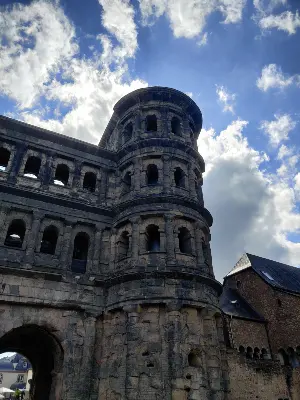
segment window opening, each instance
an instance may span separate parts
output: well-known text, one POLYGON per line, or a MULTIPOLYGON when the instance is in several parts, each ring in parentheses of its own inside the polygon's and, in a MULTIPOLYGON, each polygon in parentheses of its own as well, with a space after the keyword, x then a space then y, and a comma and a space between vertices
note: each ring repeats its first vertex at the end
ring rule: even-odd
POLYGON ((64 186, 68 184, 69 176, 69 169, 67 165, 63 164, 58 164, 56 170, 55 174, 54 183, 57 185, 64 186))
POLYGON ((26 228, 24 221, 22 220, 17 219, 17 220, 12 221, 8 229, 4 245, 19 248, 23 247, 22 246, 25 234, 26 228))
POLYGON ((84 189, 92 193, 95 192, 96 184, 96 174, 92 172, 86 172, 84 177, 83 184, 83 189, 84 189))
POLYGON ((184 227, 183 227, 179 229, 178 239, 179 237, 179 248, 181 253, 192 254, 191 237, 191 235, 188 229, 184 227))
POLYGON ((24 176, 32 178, 37 178, 39 174, 41 163, 41 159, 37 157, 33 156, 30 156, 27 160, 24 170, 24 176))
POLYGON ((123 144, 124 144, 129 141, 132 137, 133 131, 133 125, 131 122, 127 124, 124 129, 123 134, 123 144))
POLYGON ((154 185, 158 183, 158 169, 156 165, 155 164, 151 164, 149 165, 148 165, 146 174, 147 178, 147 184, 150 185, 154 185))
POLYGON ((157 131, 157 119, 155 115, 148 115, 146 118, 146 129, 148 132, 153 131, 157 131))
POLYGON ((124 231, 121 235, 118 244, 118 258, 121 259, 127 257, 129 252, 129 235, 128 231, 124 231))
POLYGON ((48 226, 44 231, 41 243, 40 250, 41 253, 50 254, 54 256, 57 243, 58 235, 58 231, 56 227, 54 226, 48 226))
POLYGON ((247 347, 246 358, 252 359, 253 357, 253 349, 251 347, 247 347))
POLYGON ((244 354, 245 353, 245 349, 244 346, 239 346, 239 352, 240 354, 244 354))
POLYGON ((183 170, 181 168, 177 167, 175 170, 174 174, 174 178, 176 187, 179 187, 184 188, 185 186, 185 176, 183 170))
POLYGON ((73 272, 84 273, 86 272, 86 267, 89 245, 89 237, 85 232, 81 232, 76 235, 76 236, 74 240, 73 259, 71 268, 73 272))
POLYGON ((257 348, 254 348, 254 352, 253 357, 255 359, 259 359, 260 357, 260 352, 259 348, 255 347, 257 348))
POLYGON ((122 182, 122 193, 124 194, 129 192, 131 188, 131 182, 132 184, 131 176, 131 172, 129 171, 127 171, 124 176, 122 182))
POLYGON ((6 171, 10 157, 10 151, 5 148, 1 147, 0 150, 0 171, 6 171))
POLYGON ((197 352, 193 351, 191 351, 188 356, 188 360, 189 366, 193 367, 198 368, 202 366, 202 362, 200 356, 197 352))
POLYGON ((160 235, 158 226, 154 225, 149 225, 146 230, 146 250, 151 252, 160 251, 160 235))
POLYGON ((181 126, 179 118, 175 117, 173 117, 171 121, 171 132, 176 135, 179 136, 181 135, 181 126))

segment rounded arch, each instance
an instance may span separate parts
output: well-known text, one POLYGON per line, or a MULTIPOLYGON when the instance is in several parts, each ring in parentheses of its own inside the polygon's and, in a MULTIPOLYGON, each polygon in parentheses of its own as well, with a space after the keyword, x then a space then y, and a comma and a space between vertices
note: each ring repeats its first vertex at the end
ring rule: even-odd
POLYGON ((146 175, 147 181, 147 185, 156 185, 158 182, 159 175, 158 173, 158 169, 157 165, 153 164, 149 164, 147 167, 146 175))
POLYGON ((176 187, 184 188, 185 186, 185 176, 184 172, 180 167, 176 167, 174 173, 174 179, 176 187))
POLYGON ((83 189, 88 191, 92 193, 94 193, 96 189, 96 185, 97 179, 96 174, 93 172, 88 171, 88 172, 85 173, 83 181, 83 189))
POLYGON ((85 232, 78 232, 75 237, 74 240, 73 257, 72 262, 72 266, 71 268, 73 272, 84 273, 86 272, 86 267, 87 261, 90 242, 90 238, 88 234, 85 232))
POLYGON ((171 131, 174 135, 179 136, 181 135, 181 125, 180 120, 179 118, 174 116, 171 120, 171 131))
POLYGON ((57 227, 53 225, 49 225, 51 226, 47 226, 44 230, 40 248, 40 252, 43 253, 47 254, 54 255, 55 253, 58 237, 59 232, 57 227))
POLYGON ((33 178, 37 178, 39 174, 41 165, 41 160, 39 157, 35 156, 29 156, 26 162, 24 169, 24 176, 32 177, 33 178))
POLYGON ((7 231, 6 239, 4 245, 14 247, 18 248, 22 248, 24 238, 26 230, 26 226, 25 222, 21 219, 16 219, 12 220, 7 231))
POLYGON ((157 118, 155 114, 151 114, 153 115, 148 115, 146 118, 146 131, 151 132, 157 131, 157 118))
POLYGON ((181 227, 180 226, 178 235, 179 245, 179 249, 181 253, 190 254, 192 254, 192 249, 191 234, 189 230, 185 227, 181 227))
POLYGON ((59 391, 57 387, 58 383, 56 379, 58 374, 62 369, 64 355, 62 347, 56 338, 44 328, 37 325, 23 325, 4 334, 0 339, 0 353, 11 351, 21 354, 27 358, 31 364, 33 369, 33 374, 30 392, 30 400, 37 400, 44 399, 46 400, 53 399, 59 391))
POLYGON ((54 183, 59 185, 63 185, 64 186, 68 184, 69 178, 69 167, 65 164, 61 163, 57 165, 55 173, 54 183))
POLYGON ((0 171, 6 171, 9 161, 11 153, 10 152, 7 148, 3 147, 0 147, 0 171))
POLYGON ((146 250, 151 252, 160 251, 160 235, 159 228, 157 225, 151 224, 147 226, 146 231, 146 250))

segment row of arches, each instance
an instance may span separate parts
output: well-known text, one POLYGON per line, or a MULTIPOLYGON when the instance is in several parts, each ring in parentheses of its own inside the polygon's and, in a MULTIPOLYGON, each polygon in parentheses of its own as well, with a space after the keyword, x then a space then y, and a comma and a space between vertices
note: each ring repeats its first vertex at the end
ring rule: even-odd
POLYGON ((281 348, 278 352, 278 358, 282 366, 291 366, 292 368, 296 368, 300 366, 300 346, 297 346, 296 349, 295 349, 291 347, 287 348, 286 350, 281 348))
MULTIPOLYGON (((24 169, 24 176, 36 179, 38 178, 41 170, 42 161, 40 157, 34 156, 29 156, 25 164, 24 169)), ((69 166, 63 163, 60 163, 56 166, 53 181, 54 184, 62 186, 66 186, 69 182, 70 172, 69 166)), ((90 192, 95 192, 96 188, 97 178, 96 174, 93 172, 87 171, 89 172, 85 172, 83 179, 82 188, 90 192)), ((11 152, 7 149, 1 146, 0 151, 0 171, 6 171, 8 166, 11 155, 11 152)))
MULTIPOLYGON (((145 124, 145 131, 150 133, 151 132, 158 132, 158 120, 156 114, 146 115, 145 124)), ((170 129, 172 134, 179 137, 183 135, 182 123, 179 117, 173 116, 170 122, 170 129)), ((126 143, 133 138, 134 127, 132 122, 127 122, 129 123, 125 124, 122 132, 122 144, 126 143)), ((189 124, 190 136, 192 143, 194 139, 194 128, 191 122, 189 124)))
POLYGON ((254 348, 254 349, 250 346, 249 345, 246 349, 244 346, 239 346, 239 353, 249 359, 253 359, 257 360, 261 359, 266 360, 264 359, 269 359, 269 355, 267 349, 263 348, 261 349, 257 347, 254 348))
MULTIPOLYGON (((90 239, 87 233, 83 232, 79 232, 75 237, 74 241, 72 261, 72 265, 71 267, 74 272, 85 272, 90 239)), ((22 248, 26 230, 26 225, 24 221, 20 219, 15 219, 10 224, 8 228, 5 240, 4 245, 16 248, 22 248)), ((55 255, 59 232, 56 226, 50 225, 44 229, 40 246, 40 253, 55 255)))

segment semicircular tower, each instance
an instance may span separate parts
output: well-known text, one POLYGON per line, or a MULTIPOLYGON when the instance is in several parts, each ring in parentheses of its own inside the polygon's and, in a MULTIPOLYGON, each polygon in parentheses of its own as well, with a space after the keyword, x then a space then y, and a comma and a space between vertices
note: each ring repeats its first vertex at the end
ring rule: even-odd
POLYGON ((212 224, 212 217, 204 205, 202 193, 202 175, 205 169, 204 161, 197 149, 197 141, 202 125, 201 111, 191 98, 177 90, 160 87, 152 87, 137 90, 125 96, 115 105, 113 115, 100 142, 100 146, 117 152, 117 171, 115 197, 114 201, 116 212, 112 233, 106 308, 107 312, 103 320, 102 359, 100 382, 101 399, 115 398, 106 396, 119 396, 123 399, 225 399, 227 376, 221 317, 217 301, 222 286, 214 279, 210 246, 210 228, 212 224))

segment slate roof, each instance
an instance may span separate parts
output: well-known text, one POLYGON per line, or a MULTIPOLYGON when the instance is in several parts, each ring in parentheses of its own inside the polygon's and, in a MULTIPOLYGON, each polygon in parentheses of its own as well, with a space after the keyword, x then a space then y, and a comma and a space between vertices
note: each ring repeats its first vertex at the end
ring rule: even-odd
POLYGON ((247 253, 245 253, 233 269, 229 273, 227 277, 246 269, 251 268, 266 282, 272 286, 279 289, 300 294, 300 268, 295 267, 258 256, 247 253))
POLYGON ((220 298, 220 305, 222 310, 225 314, 230 315, 237 317, 242 318, 264 322, 264 318, 252 308, 248 302, 234 289, 230 288, 224 288, 224 289, 220 298))

